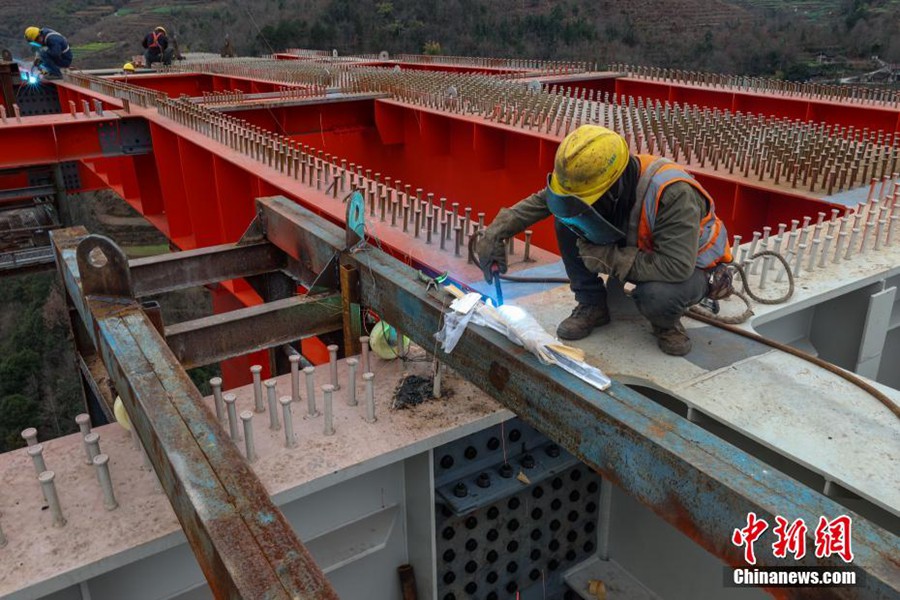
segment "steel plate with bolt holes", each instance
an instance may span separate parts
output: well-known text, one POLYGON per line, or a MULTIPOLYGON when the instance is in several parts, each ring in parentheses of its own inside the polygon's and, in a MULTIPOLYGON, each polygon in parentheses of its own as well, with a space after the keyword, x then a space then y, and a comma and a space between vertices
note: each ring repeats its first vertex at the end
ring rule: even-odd
POLYGON ((434 452, 437 493, 440 503, 436 517, 436 549, 438 598, 509 598, 534 586, 541 598, 568 598, 574 593, 565 586, 562 573, 596 552, 598 533, 600 477, 538 432, 516 418, 438 448, 434 452), (501 479, 496 471, 508 460, 514 471, 509 478, 501 479), (486 488, 478 487, 478 477, 489 471, 493 482, 486 488), (533 456, 534 467, 526 469, 520 464, 525 455, 533 456), (458 497, 453 492, 460 482, 466 486, 466 496, 458 497), (530 484, 516 478, 520 471, 527 474, 530 484))

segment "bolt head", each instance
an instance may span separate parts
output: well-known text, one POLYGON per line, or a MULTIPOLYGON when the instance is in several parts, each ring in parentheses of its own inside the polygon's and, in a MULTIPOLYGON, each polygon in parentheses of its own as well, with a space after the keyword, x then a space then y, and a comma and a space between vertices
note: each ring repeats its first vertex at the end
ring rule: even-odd
POLYGON ((468 494, 468 490, 466 484, 462 482, 458 482, 454 487, 453 492, 455 496, 459 498, 465 498, 468 494))

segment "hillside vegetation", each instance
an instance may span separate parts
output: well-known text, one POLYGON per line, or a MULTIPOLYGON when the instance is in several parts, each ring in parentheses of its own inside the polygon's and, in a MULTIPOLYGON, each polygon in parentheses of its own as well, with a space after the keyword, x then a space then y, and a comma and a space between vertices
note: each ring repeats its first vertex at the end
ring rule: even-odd
POLYGON ((114 66, 141 52, 140 41, 145 32, 160 23, 177 36, 182 51, 219 51, 228 33, 240 54, 259 54, 290 47, 335 48, 341 53, 422 52, 427 43, 431 51, 460 55, 513 56, 550 59, 572 58, 600 62, 629 62, 694 69, 803 78, 815 74, 808 68, 819 53, 861 61, 865 69, 872 54, 894 62, 900 61, 900 36, 895 35, 900 16, 900 0, 631 0, 627 2, 567 0, 366 0, 177 0, 157 2, 142 0, 51 0, 40 4, 24 4, 0 8, 0 41, 21 56, 28 52, 20 37, 23 27, 32 23, 50 25, 69 35, 82 67, 114 66))

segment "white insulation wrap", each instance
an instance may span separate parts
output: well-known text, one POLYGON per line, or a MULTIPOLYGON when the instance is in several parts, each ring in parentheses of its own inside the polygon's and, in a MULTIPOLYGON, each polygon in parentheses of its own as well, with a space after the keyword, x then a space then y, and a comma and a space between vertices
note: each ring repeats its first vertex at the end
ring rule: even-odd
POLYGON ((443 329, 435 334, 436 339, 442 344, 442 349, 448 354, 452 352, 470 322, 493 329, 517 344, 526 348, 543 363, 556 365, 600 390, 606 390, 612 382, 601 370, 586 363, 580 350, 566 346, 551 335, 526 311, 519 307, 507 304, 498 308, 485 304, 477 292, 459 296, 450 304, 451 312, 445 314, 443 329))

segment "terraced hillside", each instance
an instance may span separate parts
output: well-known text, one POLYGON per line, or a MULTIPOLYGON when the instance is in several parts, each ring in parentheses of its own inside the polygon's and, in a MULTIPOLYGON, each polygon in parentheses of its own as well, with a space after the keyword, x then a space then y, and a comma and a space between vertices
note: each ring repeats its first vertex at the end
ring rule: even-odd
POLYGON ((803 77, 817 74, 809 66, 819 53, 856 60, 878 55, 889 61, 900 61, 900 37, 894 34, 900 18, 900 0, 632 0, 625 2, 606 0, 309 0, 168 0, 50 0, 39 3, 4 3, 0 9, 0 44, 22 57, 29 55, 20 33, 26 24, 50 25, 69 35, 78 55, 78 66, 89 67, 120 64, 141 51, 140 40, 148 30, 161 23, 178 38, 181 51, 219 51, 228 33, 240 54, 256 54, 287 46, 334 48, 341 52, 421 52, 427 42, 437 42, 444 53, 467 55, 513 55, 538 58, 577 58, 602 63, 619 61, 708 70, 803 77))

